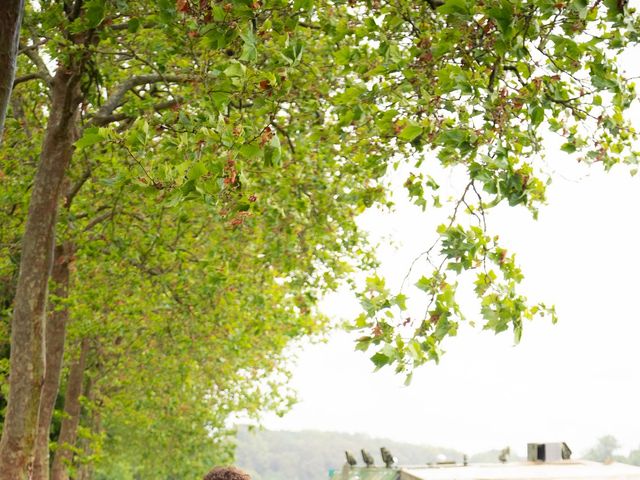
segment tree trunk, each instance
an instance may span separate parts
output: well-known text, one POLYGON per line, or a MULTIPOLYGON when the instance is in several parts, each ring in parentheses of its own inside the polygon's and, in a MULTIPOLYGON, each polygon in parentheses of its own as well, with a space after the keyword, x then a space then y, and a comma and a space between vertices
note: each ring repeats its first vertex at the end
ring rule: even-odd
MULTIPOLYGON (((45 331, 45 357, 46 361, 44 381, 40 401, 37 436, 35 443, 35 455, 32 480, 49 480, 49 439, 51 422, 59 387, 68 317, 68 306, 54 306, 50 309, 45 331)), ((55 284, 54 295, 65 300, 68 296, 69 280, 69 267, 73 254, 73 247, 69 244, 56 246, 51 278, 55 284)))
POLYGON ((24 10, 24 0, 2 0, 0 3, 0 145, 2 145, 3 131, 10 97, 15 77, 16 63, 19 41, 20 27, 24 10))
POLYGON ((64 413, 58 442, 58 446, 55 453, 51 471, 51 480, 69 480, 68 467, 73 458, 73 449, 75 446, 81 410, 81 406, 80 397, 82 392, 84 373, 89 346, 88 339, 84 338, 82 341, 80 352, 77 360, 71 365, 65 397, 64 413))
POLYGON ((78 109, 81 98, 79 84, 80 74, 69 66, 60 65, 53 80, 50 113, 37 172, 34 181, 22 244, 20 270, 16 291, 11 329, 11 349, 9 383, 9 398, 0 446, 0 480, 21 480, 28 479, 32 467, 37 421, 44 370, 43 335, 48 289, 48 280, 52 263, 56 218, 62 182, 73 153, 78 109))
MULTIPOLYGON (((94 462, 86 462, 78 467, 74 480, 91 480, 94 475, 94 462)), ((91 431, 97 433, 101 431, 101 416, 99 410, 93 410, 91 418, 91 431)), ((88 438, 84 438, 79 442, 83 453, 86 457, 92 454, 92 449, 91 440, 88 438)), ((91 383, 88 383, 87 388, 84 395, 91 398, 89 392, 91 388, 91 383)))

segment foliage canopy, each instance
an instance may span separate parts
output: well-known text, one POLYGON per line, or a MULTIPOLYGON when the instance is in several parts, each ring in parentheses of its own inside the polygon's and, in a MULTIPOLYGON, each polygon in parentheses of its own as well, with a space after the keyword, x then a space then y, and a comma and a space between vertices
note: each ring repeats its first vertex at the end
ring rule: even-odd
MULTIPOLYGON (((229 454, 224 444, 209 450, 210 437, 223 438, 231 415, 286 408, 289 401, 283 357, 288 341, 322 331, 328 324, 314 308, 318 299, 356 269, 371 270, 375 258, 356 222, 357 215, 374 206, 391 207, 389 177, 395 170, 409 172, 403 184, 409 198, 427 214, 435 208, 449 207, 452 215, 426 244, 416 286, 424 304, 423 317, 406 318, 407 293, 392 291, 379 276, 370 276, 360 294, 363 311, 353 326, 363 332, 356 347, 373 350, 373 363, 405 372, 440 356, 440 343, 455 332, 464 317, 455 295, 459 280, 473 283, 484 328, 499 332, 512 329, 519 340, 525 320, 554 311, 543 304, 531 305, 517 289, 523 276, 513 257, 487 229, 487 213, 497 205, 523 206, 536 215, 549 180, 540 167, 545 131, 560 135, 562 151, 608 168, 617 163, 637 164, 636 133, 624 115, 634 99, 634 84, 620 73, 616 56, 638 40, 638 16, 623 2, 614 0, 366 1, 255 0, 203 1, 42 0, 27 2, 11 110, 0 155, 0 268, 4 340, 8 345, 12 311, 12 355, 32 350, 33 372, 38 372, 38 338, 23 333, 43 323, 38 313, 22 314, 21 305, 49 303, 51 312, 67 310, 66 366, 89 344, 81 400, 83 407, 77 444, 57 447, 74 452, 63 468, 113 478, 187 478, 229 454), (51 242, 73 251, 61 260, 73 265, 68 296, 52 295, 44 288, 22 289, 17 271, 39 270, 48 279, 47 264, 25 247, 33 235, 30 222, 51 221, 51 242), (462 171, 465 185, 454 199, 440 198, 438 171, 462 171), (36 218, 39 191, 51 193, 54 206, 36 218), (46 181, 45 166, 56 170, 60 182, 46 181)), ((3 372, 18 368, 4 359, 3 372)), ((63 386, 71 383, 71 372, 63 376, 63 386)))

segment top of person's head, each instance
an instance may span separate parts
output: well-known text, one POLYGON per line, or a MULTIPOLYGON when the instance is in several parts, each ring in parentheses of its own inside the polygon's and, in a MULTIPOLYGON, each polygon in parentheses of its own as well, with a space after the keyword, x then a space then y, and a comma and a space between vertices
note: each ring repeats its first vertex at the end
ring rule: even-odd
POLYGON ((243 471, 234 467, 215 467, 204 476, 202 480, 251 480, 250 475, 243 471))

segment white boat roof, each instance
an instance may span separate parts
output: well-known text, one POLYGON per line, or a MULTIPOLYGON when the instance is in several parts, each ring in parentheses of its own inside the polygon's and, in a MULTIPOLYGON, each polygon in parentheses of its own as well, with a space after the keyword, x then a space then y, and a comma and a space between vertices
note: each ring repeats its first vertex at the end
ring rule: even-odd
POLYGON ((605 464, 579 460, 575 461, 549 462, 545 463, 532 462, 497 464, 472 464, 465 466, 456 465, 405 467, 400 467, 400 480, 571 480, 575 479, 586 480, 640 480, 640 467, 618 463, 605 464))

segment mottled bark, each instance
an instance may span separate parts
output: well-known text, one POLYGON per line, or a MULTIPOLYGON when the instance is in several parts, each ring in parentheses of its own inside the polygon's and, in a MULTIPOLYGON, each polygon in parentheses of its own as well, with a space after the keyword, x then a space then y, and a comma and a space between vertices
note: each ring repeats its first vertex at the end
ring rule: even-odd
MULTIPOLYGON (((69 312, 67 306, 54 303, 50 306, 45 331, 45 356, 46 360, 44 382, 41 394, 33 471, 31 480, 49 480, 49 445, 50 427, 56 400, 59 388, 67 324, 69 312)), ((58 298, 63 300, 67 298, 69 285, 69 265, 73 257, 73 247, 69 244, 56 246, 51 277, 55 286, 54 295, 58 298)))
POLYGON ((68 465, 73 460, 73 448, 75 447, 77 436, 77 431, 80 419, 81 407, 80 397, 82 393, 83 382, 87 356, 89 348, 89 344, 87 339, 83 339, 78 357, 71 365, 67 385, 65 396, 64 413, 58 440, 58 446, 55 452, 53 463, 51 469, 51 480, 69 480, 68 465))
POLYGON ((8 403, 0 446, 0 480, 23 480, 29 477, 32 466, 40 396, 44 373, 44 325, 48 291, 48 281, 52 263, 56 219, 61 185, 72 156, 79 102, 81 98, 79 85, 80 74, 71 67, 60 66, 52 82, 52 103, 38 168, 34 179, 24 235, 22 242, 20 270, 16 291, 11 329, 11 350, 8 403))
POLYGON ((18 52, 20 27, 24 10, 24 0, 2 0, 0 3, 0 146, 2 143, 4 125, 10 97, 15 77, 17 52, 18 52))

